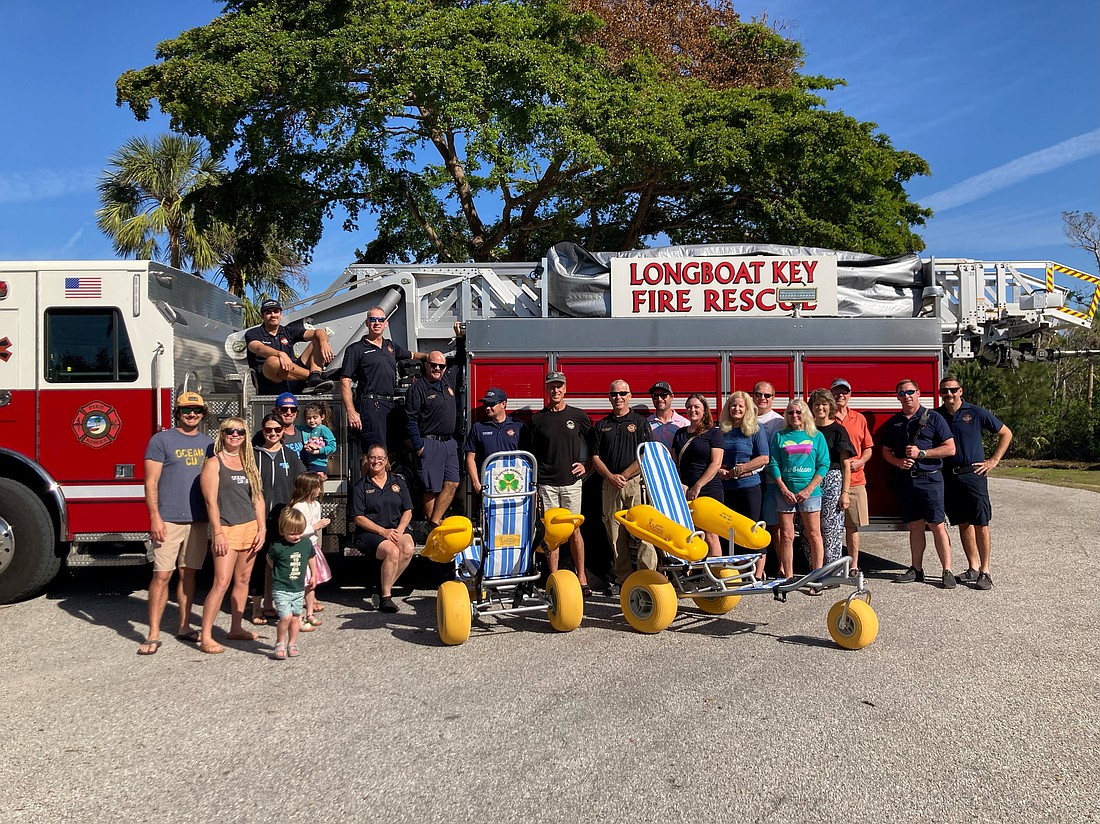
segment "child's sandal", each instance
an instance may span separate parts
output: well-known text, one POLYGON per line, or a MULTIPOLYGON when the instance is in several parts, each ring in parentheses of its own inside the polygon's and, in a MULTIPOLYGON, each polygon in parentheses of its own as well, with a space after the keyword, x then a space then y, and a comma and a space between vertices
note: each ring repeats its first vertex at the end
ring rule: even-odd
POLYGON ((274 658, 277 660, 284 660, 288 657, 287 644, 286 642, 276 642, 274 649, 274 658))
POLYGON ((295 643, 290 643, 288 646, 287 653, 288 657, 297 657, 301 654, 298 645, 295 643))

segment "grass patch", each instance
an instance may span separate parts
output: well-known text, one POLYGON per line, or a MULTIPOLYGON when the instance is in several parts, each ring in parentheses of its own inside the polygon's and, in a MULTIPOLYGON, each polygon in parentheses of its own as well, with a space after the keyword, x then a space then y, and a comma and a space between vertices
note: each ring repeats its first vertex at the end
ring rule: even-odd
POLYGON ((1002 464, 992 473, 996 477, 1002 477, 1035 482, 1056 486, 1083 489, 1100 493, 1100 472, 1094 470, 1058 467, 1008 466, 1002 464))

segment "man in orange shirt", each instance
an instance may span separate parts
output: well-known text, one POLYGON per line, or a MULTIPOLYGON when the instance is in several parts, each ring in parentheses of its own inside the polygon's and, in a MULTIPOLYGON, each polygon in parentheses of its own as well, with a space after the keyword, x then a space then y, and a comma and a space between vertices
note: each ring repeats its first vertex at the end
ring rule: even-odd
POLYGON ((865 416, 848 406, 852 390, 848 380, 836 377, 831 385, 831 391, 837 403, 836 421, 844 427, 857 453, 850 461, 850 504, 846 511, 845 524, 846 545, 851 559, 851 572, 858 572, 858 562, 860 538, 859 528, 869 524, 868 500, 864 467, 873 455, 873 442, 865 416))

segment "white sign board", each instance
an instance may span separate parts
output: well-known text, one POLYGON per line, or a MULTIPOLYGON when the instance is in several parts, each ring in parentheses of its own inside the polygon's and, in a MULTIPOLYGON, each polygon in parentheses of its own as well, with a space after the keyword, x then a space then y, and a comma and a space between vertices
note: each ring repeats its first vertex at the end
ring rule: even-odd
POLYGON ((837 316, 837 258, 828 256, 801 257, 614 258, 610 261, 611 313, 613 317, 670 316, 701 317, 788 316, 797 309, 802 316, 837 316))

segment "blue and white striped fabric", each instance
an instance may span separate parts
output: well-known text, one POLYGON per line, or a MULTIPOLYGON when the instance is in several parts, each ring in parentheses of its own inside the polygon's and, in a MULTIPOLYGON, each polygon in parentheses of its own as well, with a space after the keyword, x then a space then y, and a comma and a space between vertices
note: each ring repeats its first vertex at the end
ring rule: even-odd
POLYGON ((475 571, 480 565, 479 553, 484 560, 483 577, 488 579, 514 577, 529 573, 534 567, 534 548, 533 544, 536 509, 534 470, 529 459, 522 455, 509 455, 491 456, 484 466, 482 480, 483 535, 480 548, 476 543, 458 556, 469 571, 475 571))
POLYGON ((651 504, 661 513, 692 532, 695 530, 685 493, 671 455, 667 447, 658 442, 649 442, 639 445, 639 461, 651 504))

